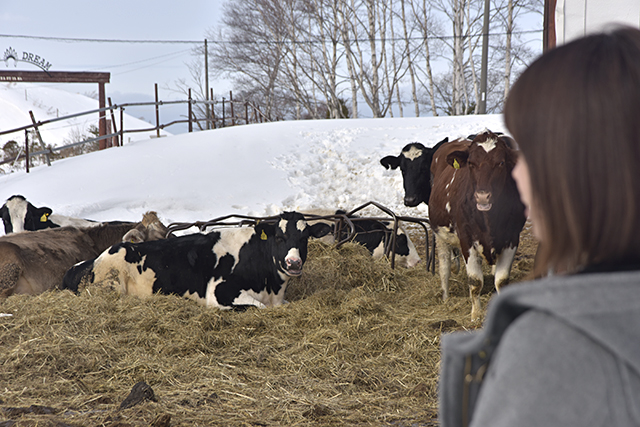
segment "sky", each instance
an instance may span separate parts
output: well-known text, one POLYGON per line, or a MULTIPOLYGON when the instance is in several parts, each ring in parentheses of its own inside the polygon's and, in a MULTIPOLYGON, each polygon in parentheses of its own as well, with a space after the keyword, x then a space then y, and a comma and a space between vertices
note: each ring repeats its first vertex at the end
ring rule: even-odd
MULTIPOLYGON (((230 214, 269 216, 286 210, 339 209, 351 210, 370 201, 375 201, 402 215, 421 217, 429 216, 426 205, 414 208, 405 207, 402 202, 404 194, 400 170, 386 170, 379 162, 385 155, 398 155, 406 144, 417 141, 431 147, 447 136, 451 139, 479 132, 486 128, 505 132, 502 115, 472 115, 468 116, 298 121, 277 122, 239 126, 156 138, 145 137, 118 147, 53 162, 51 166, 36 166, 28 174, 23 170, 0 175, 0 202, 20 193, 36 206, 49 206, 56 214, 101 221, 112 220, 139 221, 145 211, 155 210, 164 223, 204 221, 230 214)), ((39 104, 68 109, 78 100, 54 92, 39 92, 39 104)), ((0 117, 8 114, 12 107, 0 103, 0 117)))
MULTIPOLYGON (((187 65, 192 59, 191 51, 199 44, 189 43, 129 43, 52 40, 51 38, 131 40, 194 41, 203 44, 208 31, 215 29, 221 14, 223 0, 184 0, 180 2, 158 0, 153 2, 137 0, 112 0, 106 3, 81 0, 46 1, 42 0, 18 1, 0 0, 0 68, 14 67, 14 63, 3 64, 4 53, 10 46, 21 56, 24 51, 43 57, 51 66, 51 71, 106 71, 111 73, 110 83, 106 85, 107 96, 112 98, 113 103, 152 101, 154 97, 154 83, 158 84, 159 96, 162 100, 183 98, 178 94, 169 90, 179 78, 190 79, 187 65)), ((57 84, 53 86, 77 93, 97 93, 98 86, 90 84, 57 84)), ((227 93, 232 89, 227 82, 218 82, 212 80, 209 85, 217 93, 227 93)), ((154 116, 144 109, 131 110, 131 114, 138 117, 144 116, 148 119, 154 116)), ((36 66, 19 61, 15 69, 38 70, 36 66)))

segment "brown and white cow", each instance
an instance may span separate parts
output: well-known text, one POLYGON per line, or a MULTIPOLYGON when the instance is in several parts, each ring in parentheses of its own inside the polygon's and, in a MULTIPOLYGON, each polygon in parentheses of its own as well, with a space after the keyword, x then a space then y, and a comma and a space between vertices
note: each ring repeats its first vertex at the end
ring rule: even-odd
MULTIPOLYGON (((122 241, 124 234, 143 223, 103 224, 87 228, 59 227, 24 233, 13 233, 0 237, 0 297, 6 297, 15 294, 29 294, 34 295, 60 286, 65 272, 75 264, 85 260, 94 258, 112 245, 122 241)), ((147 213, 144 217, 146 223, 153 229, 159 228, 156 213, 147 213)), ((142 234, 154 239, 154 234, 143 229, 142 234)))
POLYGON ((160 220, 157 215, 157 212, 153 211, 148 211, 143 216, 142 221, 124 235, 121 242, 140 243, 146 241, 150 241, 162 239, 169 237, 175 237, 160 220))
POLYGON ((493 268, 495 286, 498 291, 508 280, 515 253, 518 246, 520 233, 526 220, 524 210, 516 185, 511 175, 517 159, 515 144, 511 138, 486 130, 474 136, 473 140, 457 140, 445 144, 435 153, 431 168, 433 179, 432 193, 429 204, 431 226, 436 235, 441 283, 444 299, 448 299, 448 286, 451 262, 451 254, 454 247, 459 247, 465 260, 472 303, 471 319, 477 320, 481 312, 480 294, 483 284, 482 261, 483 257, 493 268))

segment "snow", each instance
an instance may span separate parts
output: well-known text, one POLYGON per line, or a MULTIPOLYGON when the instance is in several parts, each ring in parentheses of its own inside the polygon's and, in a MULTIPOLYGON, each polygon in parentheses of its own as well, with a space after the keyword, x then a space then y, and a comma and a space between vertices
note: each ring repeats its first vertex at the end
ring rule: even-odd
MULTIPOLYGON (((96 110, 100 107, 97 100, 84 95, 69 92, 50 86, 46 86, 29 83, 2 83, 0 87, 0 130, 4 131, 33 124, 28 111, 32 111, 37 121, 43 121, 91 110, 96 110)), ((59 121, 43 126, 40 130, 42 138, 46 145, 59 146, 71 143, 70 138, 73 133, 80 134, 86 134, 90 125, 97 125, 99 114, 95 114, 82 116, 67 120, 59 121)), ((124 118, 125 129, 141 129, 153 127, 152 125, 125 113, 124 118)), ((0 147, 10 140, 24 142, 24 131, 0 136, 0 147)), ((127 133, 125 138, 132 141, 149 138, 154 132, 127 133)), ((119 128, 119 111, 115 110, 116 124, 119 128)), ((94 89, 94 85, 89 85, 86 90, 94 89)), ((164 131, 160 133, 169 135, 164 131)))
MULTIPOLYGON (((406 208, 402 202, 404 194, 400 170, 385 170, 378 160, 387 155, 398 155, 406 144, 417 141, 431 147, 446 136, 452 139, 478 132, 484 129, 505 132, 502 115, 475 115, 477 116, 295 121, 255 124, 152 139, 148 137, 127 143, 123 146, 56 161, 49 167, 45 165, 0 176, 0 202, 15 194, 21 194, 36 206, 49 206, 57 214, 97 220, 118 220, 139 221, 145 211, 156 210, 164 223, 203 221, 230 214, 266 216, 289 210, 305 210, 313 208, 352 209, 369 201, 375 201, 402 215, 427 216, 427 207, 406 208)), ((63 99, 56 93, 46 104, 67 109, 67 104, 75 95, 63 99)), ((4 91, 0 93, 0 120, 8 108, 4 91)), ((6 122, 0 121, 0 129, 6 129, 6 122)))

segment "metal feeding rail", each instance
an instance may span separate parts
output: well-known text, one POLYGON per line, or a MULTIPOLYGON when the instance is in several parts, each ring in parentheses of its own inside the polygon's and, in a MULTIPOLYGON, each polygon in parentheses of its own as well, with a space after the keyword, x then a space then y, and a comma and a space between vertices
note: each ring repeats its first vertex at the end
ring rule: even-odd
MULTIPOLYGON (((381 205, 376 202, 370 201, 348 212, 327 215, 303 214, 306 221, 330 221, 334 223, 334 234, 336 248, 352 240, 356 232, 355 224, 360 221, 370 221, 393 222, 393 230, 385 231, 385 255, 390 259, 391 267, 395 269, 395 248, 397 231, 399 226, 399 221, 409 222, 419 224, 425 232, 426 269, 433 273, 435 268, 434 256, 435 248, 435 239, 432 232, 432 239, 430 240, 427 226, 430 221, 426 218, 419 218, 403 216, 399 216, 386 207, 381 205), (386 213, 390 217, 367 217, 353 216, 357 212, 371 205, 374 206, 386 213)), ((169 223, 167 236, 173 232, 196 227, 201 233, 210 227, 254 226, 261 222, 276 223, 280 216, 258 217, 234 214, 230 214, 206 221, 200 221, 188 223, 184 222, 169 223)))

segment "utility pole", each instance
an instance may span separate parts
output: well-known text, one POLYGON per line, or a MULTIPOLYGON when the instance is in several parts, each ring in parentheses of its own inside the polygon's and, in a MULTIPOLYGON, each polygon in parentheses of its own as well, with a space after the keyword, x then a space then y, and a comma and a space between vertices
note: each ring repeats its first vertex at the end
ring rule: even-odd
MULTIPOLYGON (((209 102, 209 84, 208 61, 208 49, 207 38, 204 41, 204 52, 205 74, 205 100, 209 102)), ((209 103, 206 103, 206 130, 212 129, 210 127, 210 107, 209 103)))
POLYGON ((480 99, 478 105, 478 114, 486 114, 487 82, 488 43, 489 23, 490 4, 490 0, 485 0, 484 16, 483 23, 483 39, 482 48, 481 71, 480 94, 480 99))

